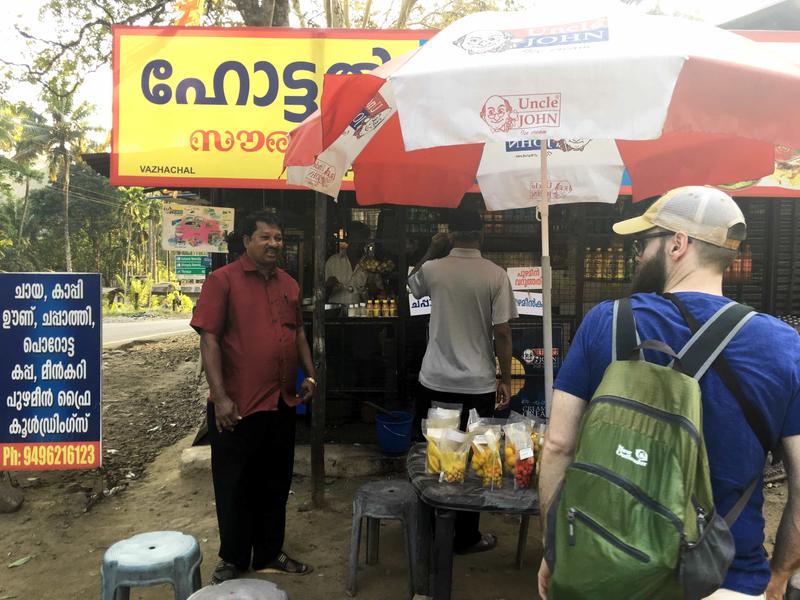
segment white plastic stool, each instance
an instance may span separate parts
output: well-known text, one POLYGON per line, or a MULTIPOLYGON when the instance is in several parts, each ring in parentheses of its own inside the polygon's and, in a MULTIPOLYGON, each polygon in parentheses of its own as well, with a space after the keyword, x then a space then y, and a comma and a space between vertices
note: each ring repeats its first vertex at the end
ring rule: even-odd
POLYGON ((127 539, 115 543, 105 552, 101 573, 101 600, 129 600, 130 588, 170 583, 174 587, 176 600, 187 600, 192 593, 201 587, 200 565, 202 561, 202 554, 196 540, 191 536, 175 531, 159 531, 139 534, 127 539))
POLYGON ((209 586, 193 594, 188 600, 288 600, 288 594, 277 587, 273 582, 257 579, 233 579, 214 586, 209 586))

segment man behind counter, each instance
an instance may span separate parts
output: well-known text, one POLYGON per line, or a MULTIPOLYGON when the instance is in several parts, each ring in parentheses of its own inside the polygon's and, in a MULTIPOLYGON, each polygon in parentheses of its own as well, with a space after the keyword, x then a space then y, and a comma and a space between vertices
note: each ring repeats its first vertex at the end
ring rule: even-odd
POLYGON ((328 258, 325 265, 326 295, 330 303, 347 305, 364 301, 368 294, 369 274, 360 263, 364 253, 365 243, 369 236, 369 228, 365 223, 354 221, 348 225, 346 239, 347 243, 344 249, 328 258))

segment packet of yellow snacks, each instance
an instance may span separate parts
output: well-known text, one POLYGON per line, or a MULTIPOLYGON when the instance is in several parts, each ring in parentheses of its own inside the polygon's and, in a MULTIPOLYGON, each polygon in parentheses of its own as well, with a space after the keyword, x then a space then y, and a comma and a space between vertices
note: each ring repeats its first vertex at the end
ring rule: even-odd
POLYGON ((472 444, 472 459, 471 464, 474 471, 480 478, 483 486, 492 489, 498 489, 502 487, 502 465, 500 453, 500 444, 501 426, 478 426, 473 432, 472 444))
MULTIPOLYGON (((421 425, 422 432, 427 441, 426 452, 426 473, 438 475, 441 471, 441 455, 440 444, 443 436, 446 430, 455 428, 448 420, 437 420, 423 419, 421 425)), ((457 428, 457 421, 455 425, 457 428)))
POLYGON ((453 429, 445 430, 439 445, 441 460, 441 469, 439 481, 450 483, 463 483, 465 476, 466 465, 470 447, 471 435, 453 429))
POLYGON ((483 417, 479 417, 476 410, 472 409, 469 413, 467 426, 467 430, 473 435, 471 465, 473 470, 481 480, 484 487, 495 488, 502 488, 502 460, 500 452, 500 441, 502 437, 502 428, 506 421, 503 419, 483 417))

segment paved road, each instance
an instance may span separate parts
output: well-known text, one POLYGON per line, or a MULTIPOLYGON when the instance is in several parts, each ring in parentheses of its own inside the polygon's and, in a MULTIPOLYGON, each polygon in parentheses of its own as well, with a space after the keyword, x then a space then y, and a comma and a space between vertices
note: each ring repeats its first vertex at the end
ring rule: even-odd
POLYGON ((189 319, 142 319, 141 321, 125 322, 103 322, 103 346, 107 348, 138 340, 150 340, 168 336, 173 334, 192 331, 189 325, 189 319))

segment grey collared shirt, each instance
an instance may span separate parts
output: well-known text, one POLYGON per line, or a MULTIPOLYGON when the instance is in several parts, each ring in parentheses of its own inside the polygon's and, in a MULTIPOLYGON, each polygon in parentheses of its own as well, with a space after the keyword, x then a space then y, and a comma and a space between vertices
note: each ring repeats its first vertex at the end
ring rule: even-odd
POLYGON ((505 270, 484 258, 478 249, 454 248, 447 257, 427 262, 407 280, 412 293, 417 299, 430 295, 432 302, 428 344, 418 379, 425 387, 439 391, 469 394, 481 394, 493 392, 496 388, 496 372, 492 325, 503 324, 518 316, 511 285, 505 270))

